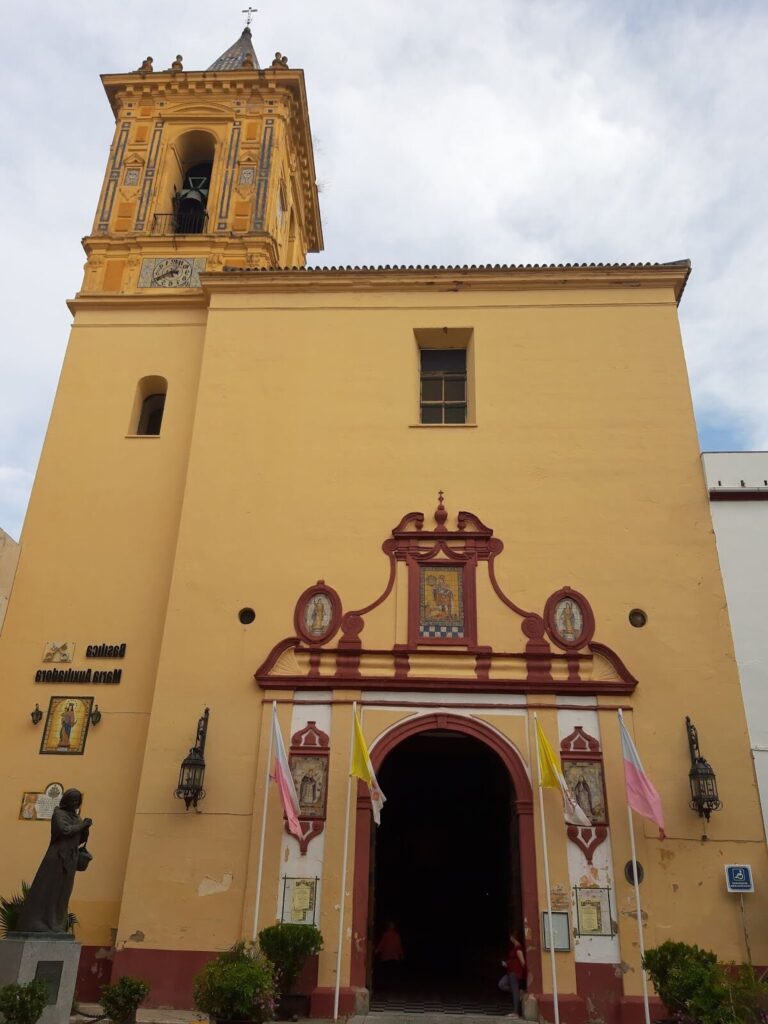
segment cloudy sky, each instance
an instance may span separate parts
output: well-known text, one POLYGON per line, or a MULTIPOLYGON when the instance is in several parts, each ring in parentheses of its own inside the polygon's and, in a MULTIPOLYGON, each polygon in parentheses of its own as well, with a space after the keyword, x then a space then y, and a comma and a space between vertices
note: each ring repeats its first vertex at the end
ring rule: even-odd
MULTIPOLYGON (((279 49, 306 71, 325 233, 326 252, 310 258, 314 264, 437 263, 693 260, 693 274, 681 305, 681 319, 703 449, 768 448, 768 281, 765 274, 768 249, 768 3, 745 0, 322 0, 257 0, 253 40, 263 65, 279 49)), ((0 526, 18 538, 61 366, 70 320, 64 301, 80 287, 83 259, 79 239, 90 230, 114 124, 97 75, 134 69, 148 53, 162 69, 180 52, 187 69, 203 69, 240 35, 244 2, 141 0, 5 0, 0 50, 3 84, 0 112, 4 150, 0 171, 4 211, 2 270, 3 329, 0 338, 0 526)))

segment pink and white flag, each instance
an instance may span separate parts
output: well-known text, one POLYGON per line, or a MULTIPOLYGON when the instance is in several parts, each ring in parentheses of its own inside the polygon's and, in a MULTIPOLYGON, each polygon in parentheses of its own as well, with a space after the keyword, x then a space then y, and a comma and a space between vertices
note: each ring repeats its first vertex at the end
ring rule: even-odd
POLYGON ((273 779, 277 784, 290 831, 299 839, 302 835, 302 829, 299 821, 300 807, 284 746, 277 716, 276 706, 273 705, 273 712, 272 723, 274 760, 273 779))
POLYGON ((622 714, 620 710, 618 714, 620 727, 627 799, 630 807, 642 816, 654 822, 659 827, 659 839, 666 839, 662 806, 659 794, 644 771, 638 752, 624 724, 622 714))

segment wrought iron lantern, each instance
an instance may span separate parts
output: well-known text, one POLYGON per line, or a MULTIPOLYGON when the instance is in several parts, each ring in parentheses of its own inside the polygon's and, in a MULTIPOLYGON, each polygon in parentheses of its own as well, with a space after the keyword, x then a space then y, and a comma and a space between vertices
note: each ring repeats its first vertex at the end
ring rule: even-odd
POLYGON ((181 763, 177 789, 174 794, 176 798, 183 799, 188 811, 191 805, 197 808, 198 801, 205 797, 205 791, 203 786, 205 770, 204 752, 206 739, 209 715, 209 708, 205 708, 204 712, 198 722, 195 744, 181 763))
POLYGON ((689 776, 691 795, 690 807, 709 822, 711 812, 720 809, 722 804, 719 798, 715 773, 708 761, 700 755, 697 730, 690 718, 686 716, 686 723, 691 761, 689 776))
POLYGON ((34 710, 30 713, 30 717, 34 726, 38 725, 43 718, 43 714, 39 707, 39 703, 36 703, 34 710))

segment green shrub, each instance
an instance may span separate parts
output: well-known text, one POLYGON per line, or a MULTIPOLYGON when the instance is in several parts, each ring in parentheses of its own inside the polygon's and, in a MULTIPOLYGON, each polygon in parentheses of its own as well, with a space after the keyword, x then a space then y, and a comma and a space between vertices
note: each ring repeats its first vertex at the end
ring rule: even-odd
POLYGON ((239 942, 229 950, 224 952, 204 967, 195 978, 193 996, 196 1007, 212 1017, 223 1020, 250 1021, 261 1024, 272 1019, 274 1012, 275 985, 272 965, 253 943, 239 942))
POLYGON ((136 1013, 138 1008, 150 991, 150 986, 144 981, 127 976, 121 976, 116 983, 102 985, 100 1003, 107 1017, 116 1024, 131 1024, 136 1018, 136 1013))
POLYGON ((48 1002, 48 991, 46 985, 40 981, 32 981, 25 984, 10 984, 0 988, 0 1011, 3 1015, 7 1024, 36 1024, 43 1012, 48 1002))
POLYGON ((717 962, 716 954, 693 945, 669 941, 647 951, 643 961, 659 996, 669 1011, 683 1024, 763 1024, 768 1021, 765 1009, 768 1005, 768 986, 746 965, 728 968, 717 962))
POLYGON ((290 993, 298 978, 308 956, 318 953, 323 948, 323 940, 319 929, 312 925, 281 923, 266 928, 259 933, 258 938, 261 949, 274 966, 277 986, 281 997, 290 993))

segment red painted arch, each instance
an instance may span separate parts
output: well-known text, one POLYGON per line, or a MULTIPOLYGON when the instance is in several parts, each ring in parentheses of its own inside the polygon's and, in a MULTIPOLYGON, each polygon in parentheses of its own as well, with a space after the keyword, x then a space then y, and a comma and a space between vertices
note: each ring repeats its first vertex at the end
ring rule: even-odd
MULTIPOLYGON (((518 816, 522 897, 529 976, 529 992, 541 993, 541 954, 532 788, 524 763, 511 743, 485 723, 471 717, 438 712, 410 718, 390 729, 370 751, 374 769, 378 771, 387 755, 407 738, 434 729, 449 730, 473 737, 495 752, 508 770, 514 791, 514 809, 518 816)), ((357 805, 353 905, 353 931, 351 973, 350 982, 353 987, 366 988, 368 918, 370 901, 370 851, 371 805, 366 787, 359 782, 357 805)))

